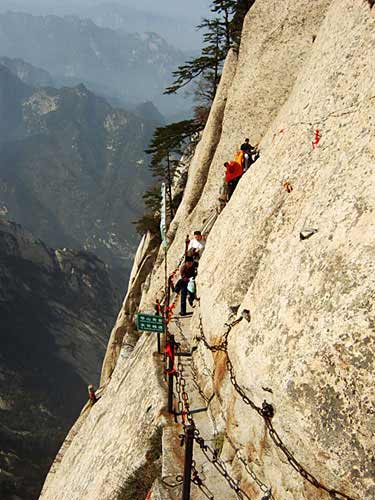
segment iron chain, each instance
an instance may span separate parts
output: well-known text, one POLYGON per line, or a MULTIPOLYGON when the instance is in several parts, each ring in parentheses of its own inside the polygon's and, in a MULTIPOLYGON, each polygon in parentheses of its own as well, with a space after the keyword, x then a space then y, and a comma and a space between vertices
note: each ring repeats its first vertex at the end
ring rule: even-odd
POLYGON ((336 490, 328 487, 319 481, 301 465, 298 461, 286 446, 273 426, 271 420, 273 416, 273 407, 265 401, 261 407, 257 406, 245 393, 243 389, 239 385, 236 378, 233 365, 230 359, 227 348, 228 346, 228 337, 231 330, 241 319, 237 320, 228 325, 228 328, 223 337, 224 339, 222 343, 216 346, 210 346, 204 334, 202 319, 200 315, 200 338, 197 340, 202 340, 205 346, 213 352, 220 350, 224 351, 227 357, 226 364, 229 374, 231 383, 245 404, 249 406, 263 418, 271 438, 275 444, 282 452, 286 457, 290 465, 306 480, 317 488, 325 491, 330 494, 331 498, 335 500, 355 500, 354 498, 336 490))
MULTIPOLYGON (((194 425, 194 438, 200 447, 207 459, 218 471, 224 478, 232 490, 234 490, 238 498, 242 500, 246 499, 251 500, 251 499, 239 486, 238 482, 233 479, 228 472, 223 461, 217 457, 217 453, 207 444, 197 428, 190 410, 189 394, 186 391, 186 381, 184 375, 184 368, 182 363, 178 361, 177 370, 175 374, 176 378, 176 391, 178 395, 178 405, 182 407, 180 411, 182 418, 182 423, 185 433, 188 425, 194 425)), ((215 499, 209 489, 205 486, 196 469, 193 465, 193 475, 192 482, 197 485, 208 499, 215 499)))

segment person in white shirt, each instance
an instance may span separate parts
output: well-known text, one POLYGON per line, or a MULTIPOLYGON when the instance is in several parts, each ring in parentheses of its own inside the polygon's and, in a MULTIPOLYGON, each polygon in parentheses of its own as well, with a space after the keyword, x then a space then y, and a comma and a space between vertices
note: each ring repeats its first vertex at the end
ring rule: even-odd
POLYGON ((187 252, 189 256, 193 256, 195 260, 199 260, 202 254, 205 247, 205 242, 203 241, 203 237, 200 231, 195 231, 194 234, 194 238, 190 241, 187 252))

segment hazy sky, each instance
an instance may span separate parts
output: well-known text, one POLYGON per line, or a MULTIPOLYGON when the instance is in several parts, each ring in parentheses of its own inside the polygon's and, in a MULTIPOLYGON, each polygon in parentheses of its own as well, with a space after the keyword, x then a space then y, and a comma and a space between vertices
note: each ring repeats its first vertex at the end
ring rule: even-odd
POLYGON ((210 1, 206 0, 136 0, 138 1, 130 0, 120 0, 117 2, 132 6, 136 8, 146 8, 155 12, 179 14, 185 17, 197 17, 199 21, 201 16, 206 16, 209 10, 210 1))
POLYGON ((90 5, 96 5, 102 3, 115 3, 130 6, 137 9, 146 9, 153 12, 158 12, 162 14, 177 14, 186 17, 194 17, 199 18, 208 14, 210 2, 209 0, 0 0, 0 9, 2 4, 8 8, 12 6, 15 8, 27 8, 30 12, 34 8, 39 9, 44 7, 47 11, 52 8, 66 8, 69 4, 78 7, 82 7, 90 5))

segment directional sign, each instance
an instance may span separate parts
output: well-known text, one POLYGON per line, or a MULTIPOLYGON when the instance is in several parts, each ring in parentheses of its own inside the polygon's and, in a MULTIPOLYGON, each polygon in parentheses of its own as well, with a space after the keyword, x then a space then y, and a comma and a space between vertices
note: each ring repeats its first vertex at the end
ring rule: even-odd
POLYGON ((144 331, 161 333, 165 333, 165 325, 164 318, 161 316, 147 314, 141 313, 137 314, 136 322, 137 330, 140 331, 144 331))

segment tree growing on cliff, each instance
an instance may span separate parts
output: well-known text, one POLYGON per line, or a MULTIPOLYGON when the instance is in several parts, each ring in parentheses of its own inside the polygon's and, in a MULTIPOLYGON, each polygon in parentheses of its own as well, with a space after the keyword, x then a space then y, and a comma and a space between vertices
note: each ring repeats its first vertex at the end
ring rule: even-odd
POLYGON ((211 19, 204 19, 197 29, 203 30, 203 46, 201 50, 201 54, 196 58, 189 60, 179 67, 172 74, 174 78, 174 82, 165 90, 164 94, 173 94, 185 87, 194 80, 199 79, 198 89, 204 87, 203 100, 199 102, 199 90, 196 95, 198 102, 198 106, 205 106, 209 107, 212 103, 220 80, 223 63, 228 52, 232 48, 238 51, 244 17, 256 0, 212 0, 210 10, 216 16, 211 19))
POLYGON ((241 39, 241 35, 243 27, 244 19, 251 7, 255 4, 255 0, 237 0, 235 9, 230 25, 231 33, 232 45, 237 52, 239 49, 241 39))
POLYGON ((160 180, 165 182, 167 187, 167 194, 169 202, 169 211, 172 218, 175 210, 172 197, 172 181, 179 163, 179 157, 181 156, 183 147, 186 143, 199 129, 195 120, 185 120, 157 128, 154 133, 152 141, 149 147, 145 152, 152 155, 150 166, 153 176, 160 180))
POLYGON ((172 187, 173 179, 177 171, 180 157, 186 144, 202 129, 202 125, 191 119, 170 124, 156 129, 149 147, 145 152, 151 155, 150 168, 154 177, 157 179, 157 183, 143 195, 146 210, 143 216, 134 222, 138 232, 142 234, 147 231, 155 234, 159 233, 160 217, 161 187, 161 183, 165 181, 168 201, 168 214, 170 219, 174 217, 175 211, 177 207, 172 195, 172 187))
POLYGON ((254 4, 255 0, 211 0, 211 11, 215 16, 209 19, 203 19, 201 23, 197 28, 203 31, 203 46, 198 57, 187 61, 173 72, 174 82, 165 90, 164 94, 174 94, 194 81, 193 93, 195 105, 193 119, 170 124, 156 129, 151 143, 146 152, 151 155, 150 169, 159 182, 151 190, 147 191, 143 197, 145 201, 146 211, 143 217, 134 222, 138 231, 142 233, 146 230, 159 232, 160 212, 160 186, 162 181, 166 182, 168 202, 169 216, 173 218, 176 208, 172 193, 172 181, 179 163, 179 158, 187 141, 203 129, 207 120, 220 80, 223 63, 228 52, 232 48, 238 50, 243 21, 248 10, 254 4))
POLYGON ((160 183, 156 183, 153 187, 146 191, 142 197, 144 201, 145 208, 145 212, 140 218, 133 222, 135 226, 138 233, 142 235, 148 232, 148 230, 152 234, 160 237, 160 216, 161 194, 161 188, 160 183))

